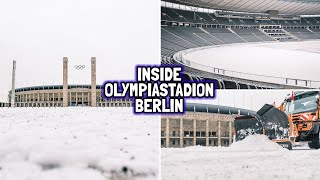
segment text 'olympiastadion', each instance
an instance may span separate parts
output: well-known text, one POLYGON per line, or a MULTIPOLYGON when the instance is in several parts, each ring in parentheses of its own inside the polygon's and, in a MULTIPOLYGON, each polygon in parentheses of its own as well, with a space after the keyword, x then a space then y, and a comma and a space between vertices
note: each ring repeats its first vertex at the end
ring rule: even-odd
POLYGON ((211 98, 215 97, 215 81, 207 82, 199 82, 185 81, 182 77, 183 70, 181 66, 136 66, 136 81, 106 81, 102 88, 104 98, 131 98, 135 100, 133 105, 135 113, 185 113, 185 98, 211 98))

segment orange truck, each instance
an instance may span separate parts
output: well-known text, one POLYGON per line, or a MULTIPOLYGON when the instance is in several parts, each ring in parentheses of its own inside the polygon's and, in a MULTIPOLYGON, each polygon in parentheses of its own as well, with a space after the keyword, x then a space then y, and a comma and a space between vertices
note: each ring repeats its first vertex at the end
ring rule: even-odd
POLYGON ((281 105, 277 108, 272 105, 266 104, 253 116, 244 116, 236 117, 234 121, 235 133, 235 140, 238 141, 243 139, 249 135, 258 134, 264 134, 271 140, 290 150, 291 150, 295 142, 308 142, 309 148, 320 149, 319 139, 320 113, 320 103, 319 99, 320 91, 306 91, 304 92, 296 92, 286 98, 281 105))

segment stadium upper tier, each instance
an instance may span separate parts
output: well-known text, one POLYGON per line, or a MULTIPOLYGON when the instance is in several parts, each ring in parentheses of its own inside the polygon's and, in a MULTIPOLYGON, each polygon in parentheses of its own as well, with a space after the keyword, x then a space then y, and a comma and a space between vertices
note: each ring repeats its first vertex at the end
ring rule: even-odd
POLYGON ((292 15, 309 15, 320 14, 320 0, 209 0, 211 1, 205 0, 165 0, 166 2, 170 2, 178 4, 186 5, 196 7, 213 9, 217 10, 232 11, 244 12, 257 13, 265 13, 271 10, 273 11, 277 11, 281 14, 292 15))
POLYGON ((320 17, 307 17, 296 20, 272 20, 268 19, 262 20, 257 20, 253 18, 232 18, 218 17, 213 14, 187 11, 176 9, 162 7, 161 18, 161 46, 162 64, 180 63, 189 66, 185 68, 186 72, 186 78, 194 80, 209 79, 215 79, 219 81, 219 87, 223 89, 282 88, 319 88, 310 85, 317 83, 306 80, 299 80, 289 79, 294 83, 290 83, 287 77, 280 80, 284 83, 267 82, 257 82, 252 79, 246 79, 235 77, 226 76, 223 69, 215 68, 215 72, 207 73, 191 67, 180 59, 172 58, 177 52, 181 52, 186 50, 208 46, 224 45, 228 44, 239 43, 266 42, 289 41, 315 40, 320 38, 320 17))
POLYGON ((173 22, 188 23, 208 25, 218 25, 218 27, 225 26, 249 26, 272 25, 280 25, 283 27, 299 27, 303 26, 308 27, 320 27, 320 17, 302 17, 299 19, 289 19, 291 18, 284 19, 280 19, 258 18, 253 16, 244 18, 231 17, 219 17, 212 13, 199 12, 187 11, 179 9, 174 9, 165 7, 161 7, 161 20, 164 24, 164 22, 173 22))

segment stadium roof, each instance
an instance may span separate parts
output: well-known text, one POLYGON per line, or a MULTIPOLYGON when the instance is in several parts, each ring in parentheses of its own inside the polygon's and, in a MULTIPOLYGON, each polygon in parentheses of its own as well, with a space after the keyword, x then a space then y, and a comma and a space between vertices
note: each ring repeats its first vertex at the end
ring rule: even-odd
POLYGON ((187 103, 186 106, 186 111, 189 112, 193 112, 212 113, 227 114, 232 115, 230 114, 237 115, 239 112, 240 114, 241 115, 255 115, 256 113, 255 111, 239 108, 226 106, 216 105, 205 104, 193 103, 187 103))
POLYGON ((266 12, 270 10, 277 10, 280 14, 295 15, 320 15, 320 0, 163 0, 165 1, 180 4, 212 9, 222 10, 235 11, 243 12, 258 13, 262 13, 266 12))

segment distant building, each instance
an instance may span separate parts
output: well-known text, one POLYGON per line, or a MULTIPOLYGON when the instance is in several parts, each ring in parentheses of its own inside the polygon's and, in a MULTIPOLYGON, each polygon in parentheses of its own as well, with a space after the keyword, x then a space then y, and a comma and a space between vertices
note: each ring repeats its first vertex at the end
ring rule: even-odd
POLYGON ((223 106, 213 105, 195 104, 187 104, 187 110, 186 114, 182 115, 177 115, 161 116, 161 147, 184 147, 200 145, 201 146, 229 146, 233 141, 234 127, 233 122, 234 118, 238 115, 252 115, 256 112, 243 109, 236 108, 223 106))

